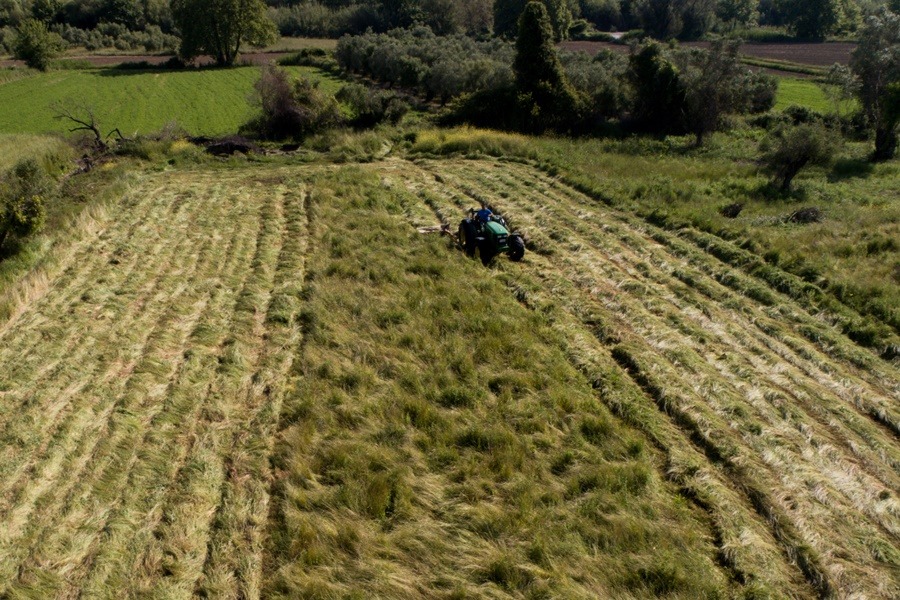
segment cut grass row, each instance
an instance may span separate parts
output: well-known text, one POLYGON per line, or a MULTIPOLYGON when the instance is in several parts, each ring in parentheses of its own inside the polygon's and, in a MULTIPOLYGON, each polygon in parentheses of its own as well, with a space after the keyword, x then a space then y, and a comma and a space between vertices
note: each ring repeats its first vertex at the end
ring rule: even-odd
POLYGON ((811 169, 799 177, 794 194, 784 197, 770 194, 766 177, 756 164, 761 130, 741 129, 716 136, 706 148, 692 148, 682 139, 652 141, 644 139, 594 140, 537 139, 481 130, 460 129, 420 133, 412 150, 429 156, 458 152, 496 156, 515 155, 533 160, 595 198, 669 228, 709 232, 710 246, 730 247, 737 266, 764 262, 757 274, 770 285, 779 283, 767 272, 783 270, 793 275, 781 283, 800 289, 807 284, 815 284, 833 298, 820 304, 824 308, 836 301, 851 308, 841 326, 861 343, 883 351, 900 329, 900 269, 900 247, 894 242, 900 235, 900 204, 894 191, 898 177, 897 161, 874 165, 865 161, 866 145, 847 144, 831 169, 811 169), (805 226, 786 222, 788 215, 805 206, 815 206, 823 212, 823 221, 805 226), (719 212, 723 205, 742 203, 743 210, 737 219, 728 219, 719 212))
POLYGON ((255 166, 140 174, 129 194, 64 257, 41 293, 26 299, 0 334, 0 593, 13 597, 346 597, 812 597, 831 593, 885 598, 897 595, 900 463, 894 431, 899 380, 896 368, 863 351, 801 305, 709 253, 696 236, 678 235, 598 202, 532 166, 503 161, 389 161, 363 166, 323 167, 255 166), (466 259, 445 238, 415 233, 441 216, 452 223, 480 200, 506 210, 529 237, 531 251, 523 264, 498 263, 492 270, 466 259))
MULTIPOLYGON (((759 522, 764 522, 787 556, 797 560, 808 582, 822 593, 867 593, 890 598, 900 584, 894 576, 900 557, 892 541, 898 526, 895 498, 898 459, 892 431, 884 428, 864 404, 874 398, 888 413, 898 392, 896 371, 875 363, 863 372, 841 359, 831 344, 853 348, 847 340, 811 345, 803 328, 820 326, 784 297, 770 309, 727 290, 735 272, 723 278, 714 271, 729 272, 696 247, 672 254, 656 241, 671 234, 644 232, 646 225, 597 205, 556 182, 505 163, 490 167, 469 162, 456 167, 440 162, 429 166, 439 178, 423 177, 431 201, 445 214, 460 213, 462 207, 483 200, 511 211, 518 226, 532 232, 532 270, 509 266, 510 286, 543 310, 569 312, 569 319, 595 330, 609 358, 619 363, 683 435, 727 475, 726 490, 744 497, 741 519, 754 524, 760 541, 759 522)), ((784 574, 785 563, 765 556, 766 543, 738 545, 743 528, 732 529, 734 505, 721 503, 721 486, 703 476, 699 484, 691 471, 674 467, 676 476, 713 511, 723 549, 740 578, 771 595, 790 588, 790 573, 784 574)), ((659 438, 645 408, 637 408, 648 434, 659 438)), ((674 454, 679 445, 670 440, 661 445, 674 454)), ((623 416, 636 409, 615 403, 623 416)), ((582 364, 605 362, 590 356, 582 364)))
POLYGON ((588 379, 573 369, 560 347, 561 337, 541 315, 532 313, 505 292, 505 284, 459 254, 441 236, 420 236, 413 226, 435 223, 431 210, 406 190, 401 164, 391 163, 367 168, 350 167, 319 175, 310 181, 311 251, 303 321, 306 334, 297 369, 296 390, 286 398, 275 461, 279 476, 270 533, 272 558, 263 595, 270 598, 321 597, 444 598, 483 597, 716 597, 730 594, 730 577, 719 568, 707 535, 707 518, 657 474, 664 468, 659 453, 606 409, 588 379))
POLYGON ((281 396, 281 385, 298 331, 293 318, 297 280, 302 280, 303 205, 283 192, 261 194, 260 184, 217 175, 181 175, 158 187, 151 179, 115 207, 116 219, 75 256, 42 297, 33 301, 3 332, 3 354, 16 353, 2 374, 4 463, 2 489, 3 592, 11 597, 65 597, 81 593, 98 598, 152 592, 184 597, 211 586, 236 596, 238 586, 258 587, 262 532, 266 516, 267 465, 254 458, 269 445, 281 396), (246 460, 256 468, 249 482, 244 472, 246 460))

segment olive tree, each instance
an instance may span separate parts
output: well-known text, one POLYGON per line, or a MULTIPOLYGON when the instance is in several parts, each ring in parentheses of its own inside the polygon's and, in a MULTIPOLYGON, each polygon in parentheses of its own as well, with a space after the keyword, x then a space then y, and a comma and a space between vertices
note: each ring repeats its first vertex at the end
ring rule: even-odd
POLYGON ((778 129, 763 145, 762 163, 767 171, 773 175, 773 184, 777 185, 782 192, 788 192, 795 177, 804 168, 811 165, 825 165, 831 161, 837 148, 837 137, 820 123, 808 123, 778 129))
POLYGON ((774 103, 777 81, 769 75, 752 72, 741 64, 739 57, 740 41, 717 40, 713 42, 708 50, 693 49, 675 57, 680 69, 680 81, 684 91, 684 120, 686 128, 696 136, 696 145, 702 145, 707 134, 717 130, 724 115, 751 112, 762 112, 769 109, 774 103))
POLYGON ((174 21, 181 33, 180 56, 187 61, 203 54, 211 54, 219 66, 228 66, 233 65, 243 44, 261 46, 276 40, 276 29, 274 23, 267 16, 265 3, 260 0, 172 0, 171 8, 174 21))
POLYGON ((861 32, 859 44, 850 61, 851 70, 856 79, 856 90, 864 111, 875 131, 875 143, 874 160, 888 160, 895 155, 898 143, 897 127, 900 122, 900 16, 885 9, 868 18, 861 32))
POLYGON ((58 34, 49 31, 45 23, 34 19, 29 19, 22 22, 16 31, 16 36, 13 46, 13 55, 16 59, 23 60, 29 67, 44 71, 48 69, 53 58, 57 56, 64 46, 64 42, 58 34))

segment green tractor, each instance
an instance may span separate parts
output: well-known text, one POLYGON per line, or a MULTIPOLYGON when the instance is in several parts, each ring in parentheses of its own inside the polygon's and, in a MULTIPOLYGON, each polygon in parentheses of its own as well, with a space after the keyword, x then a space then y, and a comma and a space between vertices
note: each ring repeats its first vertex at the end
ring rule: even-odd
POLYGON ((523 237, 519 232, 510 233, 506 221, 502 216, 496 215, 488 208, 470 209, 467 217, 461 221, 458 232, 459 242, 466 254, 471 257, 478 256, 484 265, 488 265, 495 256, 504 252, 514 262, 522 261, 525 251, 525 242, 523 237))

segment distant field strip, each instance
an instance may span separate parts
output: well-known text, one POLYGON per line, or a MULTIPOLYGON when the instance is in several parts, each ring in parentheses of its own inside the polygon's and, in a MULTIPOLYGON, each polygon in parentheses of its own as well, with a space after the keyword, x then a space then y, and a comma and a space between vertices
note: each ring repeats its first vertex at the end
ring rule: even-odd
POLYGON ((0 331, 0 597, 124 597, 146 592, 170 596, 204 592, 210 597, 251 596, 261 573, 262 531, 266 519, 269 481, 267 459, 283 393, 283 381, 300 334, 293 319, 304 268, 306 229, 302 187, 270 181, 264 183, 223 172, 150 175, 112 210, 107 228, 98 231, 93 244, 85 244, 43 294, 0 331))
MULTIPOLYGON (((101 69, 55 71, 43 74, 34 74, 0 82, 0 133, 65 133, 72 127, 68 122, 55 120, 55 104, 92 107, 104 133, 117 127, 125 135, 152 133, 173 122, 193 135, 223 135, 235 132, 254 112, 249 100, 260 71, 258 67, 236 67, 229 69, 183 70, 136 70, 105 68, 101 69)), ((341 86, 339 80, 318 70, 304 67, 287 67, 288 72, 295 76, 304 76, 320 82, 324 90, 333 93, 341 86)))
POLYGON ((512 162, 460 161, 422 161, 396 177, 455 227, 466 208, 483 201, 510 215, 516 228, 526 231, 531 251, 521 265, 498 261, 510 289, 532 309, 548 314, 568 341, 571 360, 591 378, 611 409, 647 433, 668 456, 668 476, 710 513, 723 560, 739 581, 754 582, 774 593, 805 595, 799 576, 821 596, 888 598, 900 596, 900 443, 900 371, 855 346, 829 326, 826 315, 810 315, 788 298, 716 260, 688 240, 611 209, 579 193, 535 169, 512 162))

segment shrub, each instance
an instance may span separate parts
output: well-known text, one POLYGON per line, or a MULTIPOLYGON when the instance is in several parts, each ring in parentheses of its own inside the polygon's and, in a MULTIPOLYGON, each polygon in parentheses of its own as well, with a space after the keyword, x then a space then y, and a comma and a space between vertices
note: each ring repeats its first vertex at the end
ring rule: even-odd
POLYGON ((26 159, 16 165, 12 171, 0 184, 0 250, 11 236, 24 238, 40 230, 45 220, 45 202, 53 187, 51 178, 35 159, 26 159))
POLYGON ((29 67, 44 71, 48 69, 52 60, 64 48, 64 43, 61 37, 57 34, 49 31, 44 23, 40 21, 30 19, 23 22, 16 31, 17 35, 13 45, 13 53, 14 57, 25 62, 29 67))
POLYGON ((242 132, 251 133, 266 139, 299 139, 321 130, 338 124, 342 118, 336 101, 319 90, 317 85, 304 77, 292 82, 285 70, 270 65, 263 67, 260 78, 255 85, 256 101, 261 111, 260 115, 242 128, 242 132))
POLYGON ((371 89, 359 84, 351 84, 342 88, 336 95, 337 100, 347 105, 351 110, 354 116, 351 124, 356 127, 363 128, 371 127, 384 122, 397 124, 408 111, 409 107, 408 103, 395 93, 387 91, 371 89))
POLYGON ((807 165, 825 165, 831 160, 837 145, 835 137, 830 131, 820 124, 801 124, 793 126, 779 128, 767 142, 762 160, 765 167, 773 176, 773 182, 784 192, 789 191, 793 178, 807 165))

